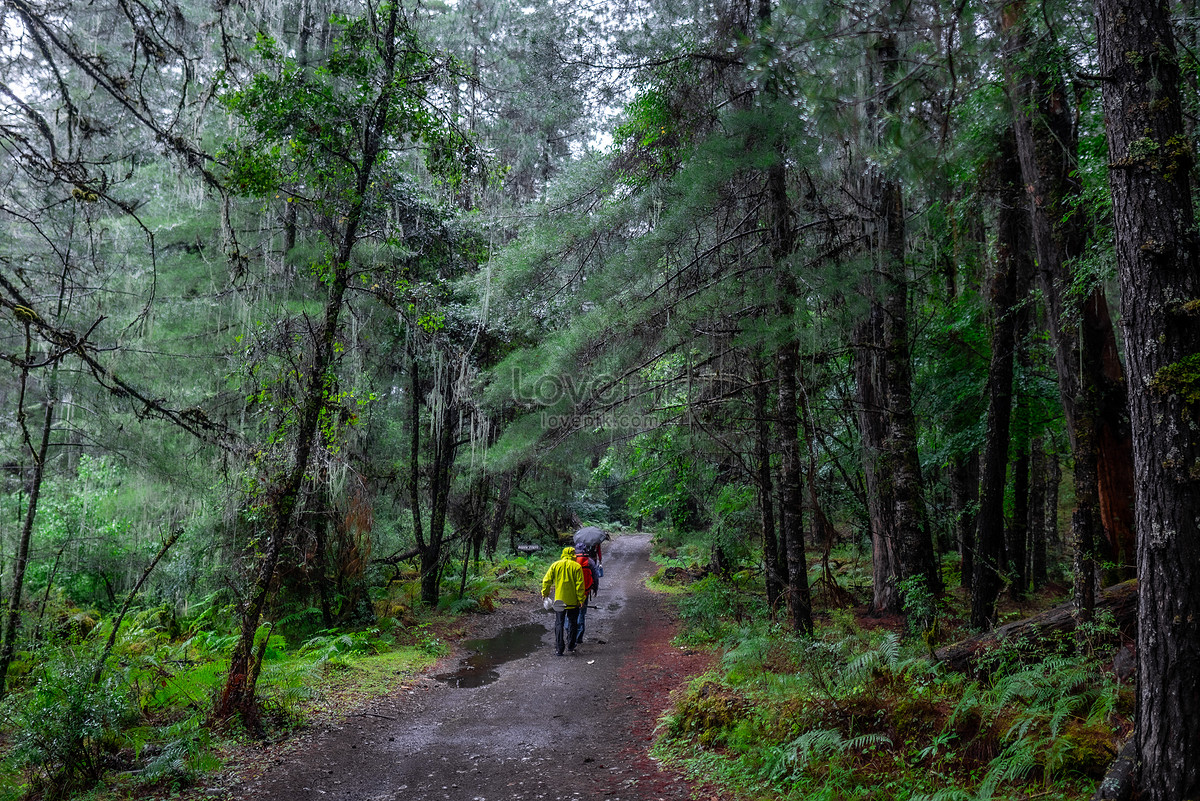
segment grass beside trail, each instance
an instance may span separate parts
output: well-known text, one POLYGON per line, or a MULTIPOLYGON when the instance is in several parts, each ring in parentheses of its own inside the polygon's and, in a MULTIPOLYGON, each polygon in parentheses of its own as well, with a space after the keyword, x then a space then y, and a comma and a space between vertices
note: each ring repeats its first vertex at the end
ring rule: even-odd
POLYGON ((415 574, 403 576, 372 595, 370 623, 319 629, 320 610, 302 608, 260 627, 257 641, 265 650, 258 686, 260 717, 250 731, 239 720, 212 726, 211 709, 224 680, 230 652, 236 640, 236 608, 215 602, 194 608, 191 618, 181 621, 163 607, 128 615, 98 682, 91 681, 97 657, 111 630, 111 622, 88 612, 89 626, 80 626, 19 655, 10 676, 17 679, 0 708, 0 801, 68 798, 104 801, 182 797, 221 767, 253 758, 253 743, 284 740, 309 723, 340 718, 376 698, 398 691, 448 651, 448 643, 465 635, 462 614, 493 609, 502 599, 534 588, 553 555, 500 560, 470 572, 461 598, 459 575, 444 581, 439 609, 426 609, 415 603, 419 590, 415 574))
MULTIPOLYGON (((930 649, 965 631, 963 598, 953 592, 940 602, 930 599, 925 631, 906 628, 902 618, 873 620, 862 615, 866 600, 848 591, 864 568, 854 552, 834 554, 843 571, 827 573, 816 563, 809 578, 837 581, 855 603, 821 612, 815 638, 792 637, 778 617, 773 619, 763 598, 761 572, 706 573, 707 549, 679 542, 659 550, 659 581, 674 585, 685 623, 680 644, 715 647, 722 655, 716 669, 693 680, 660 723, 655 756, 708 783, 720 785, 730 798, 781 801, 840 801, 876 799, 903 801, 974 801, 1033 798, 1072 801, 1090 798, 1132 724, 1133 687, 1117 678, 1110 665, 1121 634, 1104 621, 1087 626, 1077 637, 1028 639, 1008 642, 988 656, 974 677, 952 672, 930 661, 930 649)), ((1048 594, 1007 613, 1023 616, 1060 600, 1048 594)))

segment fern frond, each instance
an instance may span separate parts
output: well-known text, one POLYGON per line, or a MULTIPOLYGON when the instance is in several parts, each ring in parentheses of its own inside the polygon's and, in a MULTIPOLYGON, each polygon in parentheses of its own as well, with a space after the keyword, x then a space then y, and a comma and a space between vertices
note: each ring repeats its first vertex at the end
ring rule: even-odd
POLYGON ((958 788, 944 788, 932 794, 928 795, 923 794, 912 796, 910 801, 973 801, 971 794, 958 788))
POLYGON ((878 746, 882 745, 891 746, 892 744, 891 740, 884 735, 876 733, 868 733, 852 738, 846 742, 846 750, 862 750, 872 746, 878 746))
POLYGON ((1054 737, 1060 732, 1063 722, 1074 713, 1075 710, 1083 703, 1084 699, 1078 695, 1068 695, 1060 698, 1054 703, 1054 709, 1049 722, 1051 736, 1054 737))
POLYGON ((1025 778, 1036 765, 1036 744, 1025 737, 1008 746, 989 766, 989 770, 980 786, 977 797, 978 801, 987 801, 993 797, 999 784, 1003 782, 1009 782, 1025 778))
POLYGON ((893 632, 885 636, 878 649, 881 659, 882 664, 891 670, 895 671, 900 659, 900 635, 893 632))
POLYGON ((950 728, 968 713, 983 706, 983 692, 980 684, 974 681, 964 687, 961 698, 947 718, 946 729, 950 728))
POLYGON ((848 742, 838 729, 815 729, 804 733, 790 743, 789 748, 795 750, 797 766, 802 768, 815 757, 843 753, 847 750, 848 742))

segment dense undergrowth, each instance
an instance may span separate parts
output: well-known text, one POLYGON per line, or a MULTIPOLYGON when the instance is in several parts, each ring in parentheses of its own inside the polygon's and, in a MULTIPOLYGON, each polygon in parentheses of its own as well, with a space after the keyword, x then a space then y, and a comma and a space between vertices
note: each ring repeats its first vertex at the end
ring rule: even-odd
POLYGON ((693 680, 660 725, 656 754, 706 782, 720 784, 729 795, 749 799, 915 799, 945 801, 1022 798, 1089 799, 1129 729, 1133 708, 1133 688, 1120 682, 1109 667, 1118 632, 1103 623, 1087 627, 1080 640, 1037 638, 1006 642, 987 657, 973 676, 953 672, 931 661, 928 633, 935 623, 958 630, 953 601, 936 604, 925 632, 885 626, 848 608, 830 611, 819 620, 814 639, 794 638, 769 616, 757 582, 740 574, 700 576, 699 568, 683 574, 671 570, 689 562, 685 546, 664 557, 657 580, 687 589, 679 604, 686 624, 680 639, 717 648, 723 653, 717 668, 693 680))
POLYGON ((186 619, 178 619, 169 605, 126 615, 112 650, 101 669, 96 670, 114 620, 89 611, 64 609, 58 617, 62 623, 19 654, 11 672, 12 690, 0 703, 0 799, 146 798, 184 787, 220 765, 220 755, 246 738, 279 738, 309 719, 391 691, 446 651, 445 632, 454 629, 457 614, 490 609, 509 590, 528 587, 544 569, 544 560, 521 557, 481 564, 468 578, 460 596, 461 576, 447 576, 439 610, 421 609, 416 575, 404 575, 373 592, 373 622, 345 628, 321 628, 320 610, 298 609, 260 627, 257 638, 265 653, 258 685, 261 716, 250 731, 239 721, 217 723, 210 718, 214 699, 220 690, 237 633, 235 607, 212 601, 192 606, 186 619))

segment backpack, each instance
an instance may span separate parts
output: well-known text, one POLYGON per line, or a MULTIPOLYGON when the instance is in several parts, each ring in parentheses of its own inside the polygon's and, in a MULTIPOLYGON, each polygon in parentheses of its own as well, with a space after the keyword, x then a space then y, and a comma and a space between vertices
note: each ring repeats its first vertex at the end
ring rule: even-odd
POLYGON ((600 545, 598 544, 586 546, 585 551, 586 555, 590 558, 591 565, 594 575, 598 578, 604 575, 603 567, 600 561, 600 545))
POLYGON ((576 556, 576 560, 580 565, 584 572, 585 593, 591 593, 598 590, 598 583, 594 564, 586 554, 580 554, 576 556))

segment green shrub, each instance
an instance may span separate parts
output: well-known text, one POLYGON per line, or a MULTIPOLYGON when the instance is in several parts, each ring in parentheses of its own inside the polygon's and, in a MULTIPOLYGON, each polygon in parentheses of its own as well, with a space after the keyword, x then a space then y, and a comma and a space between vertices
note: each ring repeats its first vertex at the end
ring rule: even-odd
POLYGON ((219 765, 210 748, 211 735, 201 714, 191 714, 162 729, 148 727, 126 731, 125 738, 128 744, 132 745, 137 756, 146 760, 139 776, 143 783, 152 783, 169 779, 181 784, 189 784, 202 772, 216 769, 219 765))
POLYGON ((680 600, 680 611, 684 624, 683 641, 696 644, 725 642, 732 638, 742 626, 767 617, 765 603, 760 596, 742 592, 738 586, 716 575, 709 575, 692 585, 689 594, 680 600))
POLYGON ((120 747, 120 725, 132 720, 134 713, 127 686, 115 678, 108 677, 95 684, 91 681, 95 655, 87 650, 62 649, 48 657, 38 682, 27 691, 9 695, 0 707, 0 713, 13 735, 13 747, 8 757, 12 765, 29 773, 32 784, 43 790, 47 799, 64 798, 95 783, 103 775, 105 754, 120 747))

